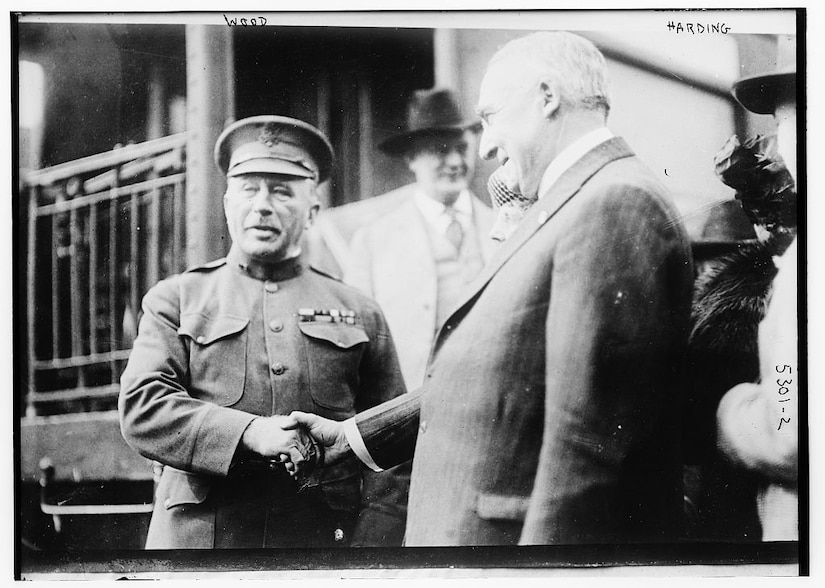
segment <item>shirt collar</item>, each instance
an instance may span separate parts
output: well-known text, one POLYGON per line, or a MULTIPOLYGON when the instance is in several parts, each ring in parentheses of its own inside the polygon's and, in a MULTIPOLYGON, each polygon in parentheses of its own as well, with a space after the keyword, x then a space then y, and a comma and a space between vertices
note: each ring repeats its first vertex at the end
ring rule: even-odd
POLYGON ((587 133, 569 145, 551 161, 544 173, 540 182, 537 197, 543 196, 561 176, 590 150, 613 137, 613 133, 606 127, 601 127, 587 133))
MULTIPOLYGON (((440 218, 442 218, 447 207, 419 190, 415 194, 415 201, 417 206, 425 220, 432 224, 437 224, 440 218)), ((463 190, 459 195, 454 203, 453 208, 460 213, 459 216, 465 215, 468 217, 472 217, 472 201, 468 190, 463 190)))

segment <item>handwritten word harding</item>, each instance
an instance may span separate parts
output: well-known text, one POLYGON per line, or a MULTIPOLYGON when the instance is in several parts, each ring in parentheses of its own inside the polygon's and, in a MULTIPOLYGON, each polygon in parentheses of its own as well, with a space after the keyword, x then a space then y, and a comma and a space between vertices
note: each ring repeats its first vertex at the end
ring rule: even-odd
POLYGON ((229 18, 224 14, 224 18, 228 26, 238 26, 239 24, 242 26, 265 26, 267 23, 267 19, 262 16, 255 18, 246 19, 248 18, 229 18))
POLYGON ((668 31, 679 33, 702 34, 718 33, 727 34, 732 28, 724 23, 693 23, 689 22, 685 23, 669 21, 667 24, 668 31))

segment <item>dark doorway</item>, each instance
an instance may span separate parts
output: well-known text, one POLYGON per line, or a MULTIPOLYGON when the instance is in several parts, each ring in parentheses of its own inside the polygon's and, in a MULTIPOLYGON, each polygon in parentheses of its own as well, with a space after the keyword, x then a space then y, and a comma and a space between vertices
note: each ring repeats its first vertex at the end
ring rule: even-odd
POLYGON ((381 153, 375 146, 403 125, 406 102, 412 90, 433 86, 433 31, 428 29, 295 27, 267 26, 259 28, 237 28, 234 32, 236 83, 236 118, 262 114, 282 114, 296 117, 316 125, 328 134, 336 151, 337 163, 325 205, 334 206, 363 199, 405 184, 407 171, 404 163, 381 153))

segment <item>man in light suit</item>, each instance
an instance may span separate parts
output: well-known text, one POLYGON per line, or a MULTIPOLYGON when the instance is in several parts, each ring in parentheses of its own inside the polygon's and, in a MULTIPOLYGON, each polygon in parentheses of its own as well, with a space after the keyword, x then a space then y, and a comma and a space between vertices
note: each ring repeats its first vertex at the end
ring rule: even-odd
POLYGON ((414 92, 409 104, 406 128, 382 143, 379 148, 392 155, 403 157, 416 181, 393 192, 403 194, 396 207, 355 232, 350 247, 351 258, 343 280, 375 298, 384 312, 397 347, 403 376, 408 390, 422 385, 428 355, 436 332, 468 284, 479 272, 492 253, 494 244, 489 235, 496 213, 467 190, 473 172, 475 156, 469 149, 475 144, 478 124, 461 116, 457 101, 450 90, 431 89, 414 92))
POLYGON ((688 240, 664 187, 621 140, 605 127, 609 104, 604 57, 589 41, 566 32, 536 33, 509 43, 492 58, 481 85, 478 108, 484 127, 480 143, 481 156, 498 159, 513 190, 537 200, 464 295, 436 336, 423 387, 339 423, 297 411, 291 415, 325 446, 324 466, 352 453, 378 471, 413 457, 405 546, 549 544, 671 541, 679 535, 682 509, 681 471, 679 449, 680 359, 684 351, 692 284, 692 269, 688 240))

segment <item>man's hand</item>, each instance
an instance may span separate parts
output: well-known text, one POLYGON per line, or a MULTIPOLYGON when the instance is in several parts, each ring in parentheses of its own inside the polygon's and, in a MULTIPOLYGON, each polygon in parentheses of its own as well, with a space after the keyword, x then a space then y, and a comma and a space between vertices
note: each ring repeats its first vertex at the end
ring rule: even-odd
POLYGON ((319 466, 332 465, 345 457, 351 450, 345 434, 342 423, 311 414, 298 411, 294 411, 288 416, 295 421, 295 427, 304 427, 312 437, 323 449, 323 455, 319 462, 319 466))
POLYGON ((295 475, 304 471, 309 471, 313 468, 318 457, 313 439, 299 426, 299 422, 294 418, 282 415, 278 415, 270 417, 260 417, 253 420, 244 432, 241 441, 243 447, 266 458, 273 459, 284 463, 290 474, 295 475))

